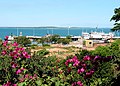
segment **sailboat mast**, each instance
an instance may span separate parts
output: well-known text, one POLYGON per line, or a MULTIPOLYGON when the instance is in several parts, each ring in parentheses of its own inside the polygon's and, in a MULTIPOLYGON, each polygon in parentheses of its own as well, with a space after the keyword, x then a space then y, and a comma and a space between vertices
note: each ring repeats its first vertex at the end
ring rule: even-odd
POLYGON ((52 36, 53 34, 53 27, 52 29, 52 36))
POLYGON ((18 27, 17 29, 17 37, 18 35, 18 27))
POLYGON ((33 27, 33 37, 35 34, 35 29, 33 27))
POLYGON ((49 34, 49 29, 47 29, 47 34, 49 34))
POLYGON ((70 25, 68 28, 68 36, 69 34, 70 25))

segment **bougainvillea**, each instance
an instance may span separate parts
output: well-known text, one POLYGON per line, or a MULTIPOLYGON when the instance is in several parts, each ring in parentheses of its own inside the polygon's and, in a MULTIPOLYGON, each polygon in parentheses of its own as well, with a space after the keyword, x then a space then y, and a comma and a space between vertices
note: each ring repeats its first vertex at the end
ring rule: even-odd
POLYGON ((36 54, 31 57, 31 55, 26 51, 27 49, 26 48, 21 46, 16 42, 9 42, 8 40, 8 36, 6 36, 5 39, 0 47, 0 63, 1 61, 0 68, 0 85, 7 86, 46 86, 44 85, 53 86, 57 86, 55 85, 62 86, 85 86, 83 85, 92 86, 103 86, 99 83, 102 81, 106 83, 107 80, 108 82, 109 77, 111 78, 110 74, 113 72, 109 71, 113 68, 111 68, 111 64, 110 62, 112 58, 112 56, 103 57, 99 56, 93 56, 87 55, 83 57, 84 56, 73 56, 71 59, 71 55, 68 60, 58 60, 57 58, 53 57, 46 58, 42 57, 41 52, 40 54, 36 54), (96 83, 97 81, 97 85, 96 83))
MULTIPOLYGON (((96 71, 99 69, 100 64, 104 63, 102 62, 107 62, 111 60, 112 58, 112 56, 105 57, 95 56, 90 56, 86 55, 86 57, 85 55, 81 61, 76 57, 78 56, 74 56, 73 58, 66 60, 65 64, 67 68, 68 67, 69 70, 70 68, 69 72, 73 71, 71 70, 75 68, 76 68, 77 71, 76 71, 79 75, 80 73, 80 77, 81 75, 84 79, 85 80, 89 80, 95 72, 96 71), (72 67, 71 65, 72 63, 72 67)), ((84 86, 83 85, 81 81, 77 81, 79 82, 74 82, 73 81, 72 86, 78 86, 76 85, 80 86, 84 86), (80 82, 80 84, 77 83, 80 82)))
MULTIPOLYGON (((5 72, 2 72, 3 74, 1 78, 2 78, 6 80, 2 81, 4 80, 1 79, 2 82, 0 83, 3 83, 3 86, 17 86, 17 84, 15 84, 25 80, 27 77, 27 73, 26 75, 27 70, 26 67, 27 65, 26 60, 31 58, 31 56, 26 52, 25 48, 21 47, 17 42, 13 42, 12 44, 12 42, 8 42, 8 36, 6 36, 5 39, 5 41, 3 41, 1 51, 1 59, 3 59, 5 61, 7 59, 9 63, 1 63, 1 66, 5 66, 0 69, 5 72), (22 75, 26 74, 25 77, 22 75), (4 77, 3 75, 5 75, 5 78, 4 77)), ((37 77, 37 75, 31 76, 29 74, 29 79, 33 79, 37 77)))

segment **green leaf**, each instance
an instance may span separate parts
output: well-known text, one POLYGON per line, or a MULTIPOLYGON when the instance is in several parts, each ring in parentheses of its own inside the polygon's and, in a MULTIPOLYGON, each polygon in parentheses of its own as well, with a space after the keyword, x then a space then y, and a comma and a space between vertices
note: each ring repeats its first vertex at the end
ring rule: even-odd
POLYGON ((56 81, 58 82, 55 82, 55 86, 60 86, 60 81, 56 81))
POLYGON ((18 86, 26 86, 26 82, 21 82, 23 83, 19 83, 18 86))
POLYGON ((51 78, 50 80, 53 82, 57 81, 56 80, 56 78, 51 78))
POLYGON ((37 80, 36 83, 38 86, 41 86, 42 84, 42 80, 40 79, 41 80, 37 80))

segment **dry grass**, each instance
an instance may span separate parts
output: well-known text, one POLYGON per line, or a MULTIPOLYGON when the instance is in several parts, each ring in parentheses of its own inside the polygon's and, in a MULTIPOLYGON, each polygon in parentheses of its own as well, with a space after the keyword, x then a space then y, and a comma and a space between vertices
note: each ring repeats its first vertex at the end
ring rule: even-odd
POLYGON ((79 51, 79 48, 71 47, 63 47, 54 46, 50 47, 36 47, 35 49, 31 49, 31 53, 33 54, 33 53, 41 50, 44 49, 48 50, 50 52, 47 56, 46 54, 46 57, 51 56, 56 56, 58 58, 63 58, 63 59, 67 57, 67 56, 74 55, 79 51))

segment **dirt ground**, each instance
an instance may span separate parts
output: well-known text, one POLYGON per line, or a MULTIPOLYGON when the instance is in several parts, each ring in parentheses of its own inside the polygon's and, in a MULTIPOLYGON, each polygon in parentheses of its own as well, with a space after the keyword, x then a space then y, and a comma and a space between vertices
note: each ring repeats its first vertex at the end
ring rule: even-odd
MULTIPOLYGON (((38 47, 38 45, 35 49, 31 49, 31 55, 35 52, 39 51, 43 49, 45 49, 49 51, 50 52, 47 56, 46 54, 46 57, 51 56, 56 56, 58 58, 66 58, 67 56, 74 55, 80 50, 80 48, 76 47, 74 47, 67 45, 57 44, 53 44, 49 47, 38 47)), ((94 47, 88 48, 90 47, 83 47, 82 49, 85 49, 90 51, 91 50, 95 50, 96 47, 100 46, 104 46, 109 45, 107 43, 105 44, 95 44, 94 47)))
POLYGON ((32 56, 34 52, 36 52, 40 50, 45 49, 49 51, 50 52, 47 56, 46 54, 46 57, 51 56, 56 56, 58 58, 66 58, 66 57, 71 55, 75 55, 75 52, 76 54, 79 50, 79 48, 74 48, 76 47, 72 48, 74 47, 61 47, 59 44, 59 47, 55 45, 56 46, 52 46, 48 48, 41 48, 31 49, 31 53, 33 53, 31 54, 32 56))
POLYGON ((110 44, 106 43, 103 43, 101 44, 94 44, 94 46, 92 47, 83 47, 83 49, 90 50, 88 51, 94 50, 99 46, 106 46, 110 44))

